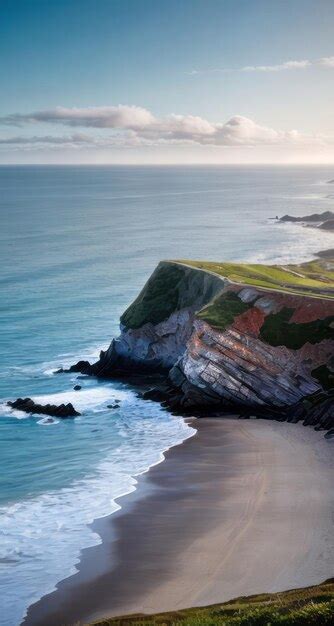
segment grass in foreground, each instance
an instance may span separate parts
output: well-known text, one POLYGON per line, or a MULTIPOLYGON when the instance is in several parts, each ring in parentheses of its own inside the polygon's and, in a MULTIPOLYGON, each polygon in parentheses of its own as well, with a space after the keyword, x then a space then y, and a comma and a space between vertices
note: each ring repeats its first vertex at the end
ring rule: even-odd
POLYGON ((214 605, 208 607, 188 609, 180 611, 158 614, 150 617, 137 615, 106 619, 94 622, 94 626, 245 626, 321 626, 334 625, 334 578, 319 585, 275 594, 265 594, 240 598, 226 603, 214 605))
POLYGON ((319 295, 323 295, 334 298, 334 264, 328 260, 319 259, 310 262, 297 265, 288 265, 284 266, 276 265, 267 265, 243 263, 222 263, 203 261, 183 260, 178 262, 194 267, 210 271, 219 275, 227 278, 236 283, 247 284, 265 288, 283 290, 291 292, 319 295))

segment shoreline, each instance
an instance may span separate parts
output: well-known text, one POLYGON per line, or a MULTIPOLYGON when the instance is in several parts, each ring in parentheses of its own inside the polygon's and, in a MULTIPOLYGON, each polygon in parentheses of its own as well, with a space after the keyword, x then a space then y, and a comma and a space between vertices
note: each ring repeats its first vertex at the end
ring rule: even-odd
POLYGON ((334 489, 330 482, 334 464, 330 445, 321 434, 297 424, 259 420, 242 420, 224 417, 199 419, 193 424, 197 433, 165 452, 165 460, 139 476, 136 491, 122 497, 122 508, 109 516, 96 520, 91 528, 100 535, 102 543, 82 551, 77 573, 59 583, 56 590, 30 606, 23 624, 27 626, 53 626, 79 624, 106 616, 134 613, 149 613, 221 602, 241 595, 284 590, 318 583, 333 575, 334 540, 332 536, 331 517, 334 507, 334 489))

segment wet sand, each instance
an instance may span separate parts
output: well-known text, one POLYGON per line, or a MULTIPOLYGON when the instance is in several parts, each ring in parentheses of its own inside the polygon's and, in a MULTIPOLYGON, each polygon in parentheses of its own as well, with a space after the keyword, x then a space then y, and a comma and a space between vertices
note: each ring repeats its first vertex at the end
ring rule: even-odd
POLYGON ((137 492, 121 499, 122 509, 111 516, 94 522, 93 529, 102 536, 102 544, 83 550, 77 574, 61 582, 55 591, 30 607, 24 626, 61 626, 86 623, 103 616, 135 613, 150 613, 224 601, 238 596, 262 592, 270 592, 314 584, 333 576, 334 548, 333 522, 334 502, 333 470, 334 466, 333 441, 324 440, 323 434, 303 426, 262 420, 214 419, 195 420, 196 435, 168 451, 165 461, 140 477, 137 492))

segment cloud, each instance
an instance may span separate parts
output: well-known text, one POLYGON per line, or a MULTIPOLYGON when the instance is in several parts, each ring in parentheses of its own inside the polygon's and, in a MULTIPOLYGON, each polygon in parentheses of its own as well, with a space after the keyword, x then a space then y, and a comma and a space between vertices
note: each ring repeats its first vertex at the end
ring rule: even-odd
POLYGON ((38 111, 26 114, 13 114, 0 119, 0 123, 17 125, 17 119, 20 125, 42 124, 43 123, 67 126, 80 126, 88 128, 100 129, 99 135, 79 132, 68 135, 58 136, 49 135, 17 136, 0 138, 0 146, 34 148, 43 146, 84 147, 102 148, 165 145, 167 144, 186 145, 190 144, 206 146, 271 146, 324 145, 332 142, 331 138, 318 135, 306 135, 295 130, 283 131, 261 125, 246 117, 238 115, 234 116, 224 123, 213 123, 199 116, 171 114, 161 118, 154 116, 149 110, 134 106, 113 106, 69 109, 60 107, 46 111, 38 111))
POLYGON ((47 123, 58 123, 64 125, 75 127, 79 126, 99 128, 124 128, 136 130, 142 128, 152 123, 154 119, 151 113, 146 109, 135 106, 119 105, 113 106, 78 108, 55 107, 54 109, 38 111, 26 114, 13 114, 0 118, 0 122, 3 124, 20 126, 26 123, 42 122, 47 123))
POLYGON ((80 133, 76 133, 69 136, 32 136, 28 137, 24 136, 15 136, 4 138, 0 138, 0 145, 19 145, 42 144, 63 145, 68 144, 91 143, 95 143, 94 138, 80 133))
POLYGON ((289 70, 303 70, 312 67, 321 67, 330 69, 334 69, 334 56, 329 57, 324 57, 314 60, 305 59, 299 60, 289 60, 278 64, 270 65, 249 65, 238 68, 212 68, 205 70, 194 69, 185 73, 191 76, 199 74, 214 73, 245 72, 279 72, 289 70))
POLYGON ((308 60, 299 60, 301 61, 294 60, 290 60, 292 61, 287 61, 281 64, 274 65, 248 66, 242 67, 240 71, 245 72, 275 72, 279 71, 288 70, 305 69, 313 64, 308 60))
POLYGON ((323 66, 329 68, 334 68, 334 56, 330 56, 332 57, 324 57, 319 59, 317 63, 318 65, 323 66))

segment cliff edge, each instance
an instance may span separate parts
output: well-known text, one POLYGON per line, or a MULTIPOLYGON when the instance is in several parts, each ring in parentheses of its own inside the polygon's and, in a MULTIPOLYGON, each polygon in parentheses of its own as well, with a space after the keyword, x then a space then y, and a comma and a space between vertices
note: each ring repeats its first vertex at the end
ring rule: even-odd
POLYGON ((121 335, 112 341, 108 350, 101 353, 99 361, 85 371, 100 376, 125 376, 130 373, 165 372, 167 377, 165 384, 145 395, 164 401, 172 409, 195 412, 198 408, 223 410, 238 407, 249 413, 255 412, 280 419, 303 420, 320 428, 329 429, 334 426, 334 260, 326 258, 299 265, 288 266, 190 261, 165 261, 160 263, 137 298, 121 317, 121 335))

